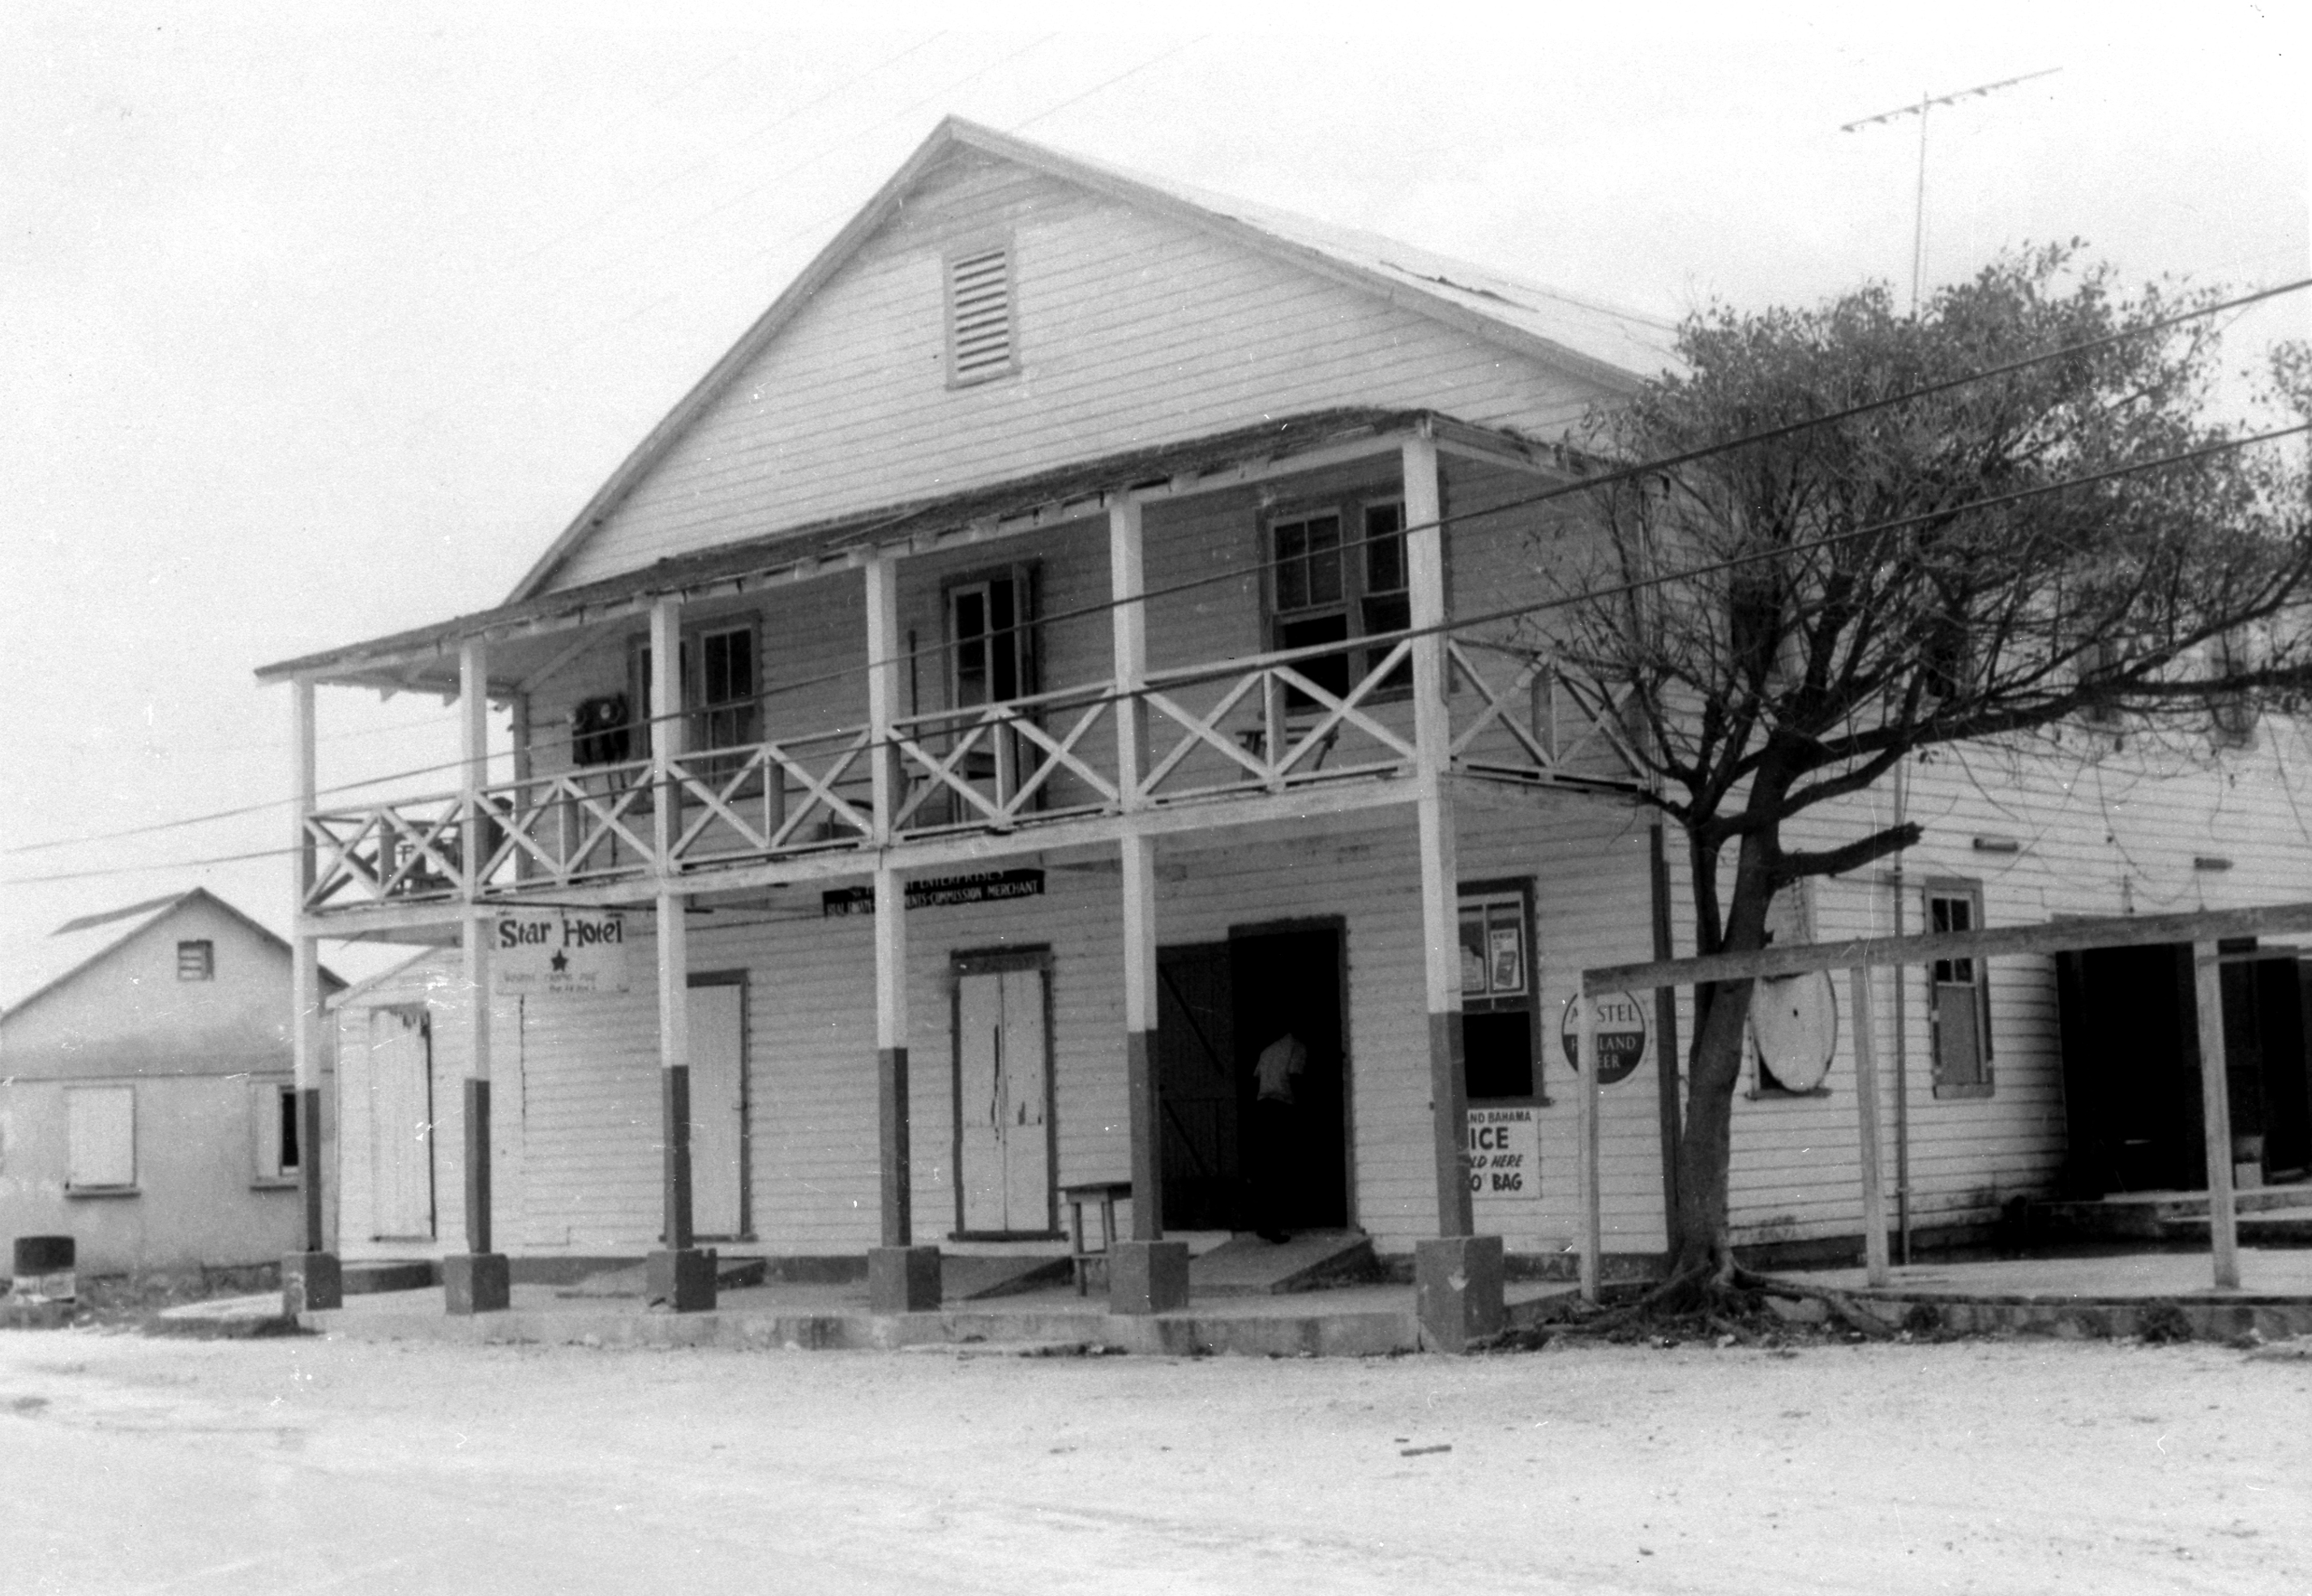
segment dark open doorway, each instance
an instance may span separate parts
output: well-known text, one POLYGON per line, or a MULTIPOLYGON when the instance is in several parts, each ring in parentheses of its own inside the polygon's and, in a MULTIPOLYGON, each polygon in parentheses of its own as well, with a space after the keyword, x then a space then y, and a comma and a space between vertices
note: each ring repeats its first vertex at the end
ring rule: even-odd
POLYGON ((1227 943, 1165 948, 1160 954, 1159 1074, 1161 1102, 1165 1227, 1184 1230, 1242 1229, 1252 1223, 1248 1201, 1257 1160, 1276 1159, 1278 1183, 1288 1194, 1281 1223, 1293 1230, 1343 1228, 1350 1220, 1343 934, 1337 923, 1258 930, 1233 935, 1227 943), (1307 1065, 1296 1084, 1290 1139, 1278 1150, 1255 1146, 1249 1136, 1255 1063, 1263 1048, 1290 1030, 1307 1049, 1307 1065))
POLYGON ((1340 925, 1296 925, 1239 934, 1224 942, 1163 949, 1159 958, 1159 1016, 1156 1020, 1156 1056, 1163 1111, 1163 1224, 1178 1231, 1240 1231, 1254 1223, 1248 1202, 1255 1180, 1268 1171, 1285 1196, 1280 1223, 1295 1231, 1319 1231, 1348 1224, 1348 1073, 1344 1065, 1344 991, 1340 925), (1288 1134, 1280 1147, 1257 1146, 1253 1136, 1253 1061, 1285 1031, 1293 1031, 1309 1057, 1297 1081, 1288 1134))
MULTIPOLYGON (((2057 955, 2070 1145, 2064 1184, 2081 1197, 2115 1191, 2203 1188, 2207 1179, 2193 952, 2189 943, 2083 950, 2057 955)), ((2224 949, 2231 958, 2220 973, 2229 1113, 2237 1164, 2258 1166, 2262 1179, 2298 1179, 2312 1163, 2312 1095, 2307 1045, 2308 985, 2295 951, 2277 949, 2259 957, 2252 941, 2224 949)))

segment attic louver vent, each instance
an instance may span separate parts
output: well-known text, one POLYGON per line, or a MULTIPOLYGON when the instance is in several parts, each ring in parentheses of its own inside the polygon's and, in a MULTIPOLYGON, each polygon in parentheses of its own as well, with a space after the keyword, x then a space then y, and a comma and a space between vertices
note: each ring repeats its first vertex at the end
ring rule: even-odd
POLYGON ((950 381, 959 386, 1007 374, 1016 369, 1008 246, 953 257, 948 264, 950 381))

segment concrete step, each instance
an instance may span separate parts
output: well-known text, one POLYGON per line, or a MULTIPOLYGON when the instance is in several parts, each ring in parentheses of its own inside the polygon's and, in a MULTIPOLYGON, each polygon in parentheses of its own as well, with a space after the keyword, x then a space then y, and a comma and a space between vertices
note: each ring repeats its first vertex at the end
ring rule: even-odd
POLYGON ((1063 1253, 986 1254, 944 1253, 941 1258, 941 1299, 950 1302, 980 1301, 1032 1290, 1070 1279, 1068 1254, 1063 1253))
MULTIPOLYGON (((2158 1191, 2113 1194, 2100 1199, 2032 1204, 2029 1215, 2036 1233, 2075 1239, 2155 1240, 2184 1236, 2206 1233, 2210 1200, 2206 1191, 2158 1191)), ((2245 1188, 2235 1192, 2235 1213, 2244 1218, 2252 1215, 2312 1216, 2312 1184, 2245 1188)))
POLYGON ((1190 1299, 1271 1295, 1316 1289, 1323 1285, 1357 1278, 1372 1271, 1376 1263, 1369 1237, 1348 1230, 1299 1232, 1284 1242, 1273 1243, 1248 1235, 1239 1235, 1190 1261, 1190 1299))
POLYGON ((433 1259, 359 1260, 344 1263, 341 1269, 342 1291, 346 1296, 421 1289, 442 1283, 438 1264, 433 1259))
MULTIPOLYGON (((571 1285, 556 1289, 556 1295, 569 1298, 641 1298, 646 1288, 646 1264, 636 1263, 591 1275, 571 1285)), ((768 1276, 768 1261, 760 1256, 718 1258, 717 1282, 719 1289, 735 1289, 764 1284, 768 1276)))

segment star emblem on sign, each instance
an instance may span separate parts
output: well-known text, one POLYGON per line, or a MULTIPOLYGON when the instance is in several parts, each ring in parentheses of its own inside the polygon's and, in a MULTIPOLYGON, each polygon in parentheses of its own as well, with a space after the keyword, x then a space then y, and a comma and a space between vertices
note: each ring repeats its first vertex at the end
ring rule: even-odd
POLYGON ((568 959, 566 953, 557 951, 553 955, 550 960, 550 967, 555 973, 561 973, 567 969, 568 959))

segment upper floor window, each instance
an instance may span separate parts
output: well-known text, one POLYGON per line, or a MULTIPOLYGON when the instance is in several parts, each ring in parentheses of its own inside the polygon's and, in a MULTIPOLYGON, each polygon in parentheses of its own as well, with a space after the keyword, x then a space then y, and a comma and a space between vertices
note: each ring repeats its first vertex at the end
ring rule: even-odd
POLYGON ((177 978, 182 981, 206 981, 214 978, 214 944, 208 940, 180 941, 176 946, 177 978))
POLYGON ((1033 640, 1033 570, 1020 566, 954 582, 944 590, 948 641, 950 706, 958 709, 1012 700, 1036 692, 1033 640))
MULTIPOLYGON (((761 741, 761 708, 758 666, 758 639, 754 622, 705 626, 684 636, 681 646, 680 683, 686 725, 686 749, 697 751, 749 745, 761 741)), ((652 649, 645 644, 635 648, 633 665, 634 700, 644 708, 638 716, 643 732, 636 757, 646 755, 650 748, 652 673, 652 649)))
MULTIPOLYGON (((1282 515, 1270 521, 1269 645, 1274 651, 1293 650, 1379 636, 1404 629, 1410 622, 1409 585, 1402 502, 1392 499, 1367 503, 1349 510, 1327 509, 1282 515)), ((1291 667, 1316 686, 1338 697, 1379 664, 1390 645, 1386 643, 1302 659, 1291 667)), ((1377 696, 1410 690, 1410 662, 1402 662, 1375 690, 1377 696)), ((1292 694, 1289 701, 1294 709, 1310 706, 1306 694, 1292 694)))
POLYGON ((945 269, 948 364, 950 386, 966 386, 1007 375, 1018 369, 1012 250, 1007 243, 971 250, 949 256, 945 269))

